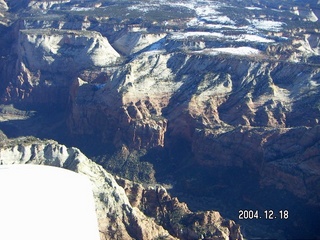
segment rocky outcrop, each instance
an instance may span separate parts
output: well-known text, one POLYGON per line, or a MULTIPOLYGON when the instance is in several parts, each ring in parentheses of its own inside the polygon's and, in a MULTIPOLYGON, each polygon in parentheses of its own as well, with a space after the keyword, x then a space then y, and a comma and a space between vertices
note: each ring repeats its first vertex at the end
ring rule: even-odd
MULTIPOLYGON (((132 149, 151 148, 159 146, 164 146, 164 137, 167 127, 167 120, 161 116, 161 105, 166 104, 156 101, 161 99, 165 101, 167 93, 155 95, 145 96, 141 99, 139 92, 147 90, 147 86, 139 85, 135 88, 133 76, 137 70, 132 70, 130 66, 126 69, 122 69, 116 72, 109 80, 102 84, 97 84, 93 83, 87 84, 80 79, 76 80, 71 91, 71 95, 70 99, 71 107, 68 123, 71 133, 76 135, 83 134, 98 134, 103 142, 110 142, 120 147, 124 144, 132 149), (134 89, 135 93, 133 93, 128 89, 134 89), (153 100, 154 96, 158 100, 153 100), (103 130, 99 127, 103 126, 103 130)), ((148 82, 152 76, 148 79, 142 81, 149 86, 153 82, 148 82)), ((156 84, 155 79, 152 84, 156 84)), ((173 91, 169 88, 168 91, 173 91)))
POLYGON ((284 189, 303 199, 307 200, 309 204, 315 205, 319 205, 318 198, 319 196, 315 186, 320 181, 320 176, 317 172, 320 166, 318 161, 319 151, 319 139, 318 134, 319 130, 319 126, 312 128, 307 128, 303 127, 291 129, 273 129, 242 127, 226 132, 217 134, 210 130, 202 131, 197 132, 194 136, 193 146, 194 152, 197 152, 197 161, 202 165, 214 167, 234 167, 241 168, 248 166, 260 175, 260 183, 262 187, 273 186, 278 189, 284 189))
POLYGON ((239 240, 243 239, 242 235, 240 231, 240 226, 231 220, 227 220, 222 218, 219 212, 214 211, 198 212, 191 212, 185 203, 181 203, 177 198, 170 196, 164 187, 158 186, 150 186, 145 188, 139 184, 133 183, 125 179, 117 178, 117 182, 123 187, 132 205, 138 207, 148 216, 153 218, 167 229, 172 234, 180 239, 221 239, 239 240))
POLYGON ((136 53, 145 49, 149 47, 157 48, 157 47, 161 41, 166 35, 165 33, 157 33, 151 34, 140 32, 128 31, 130 32, 128 32, 124 34, 115 41, 112 44, 115 49, 125 55, 130 55, 136 53))
POLYGON ((8 10, 8 6, 6 2, 3 0, 1 0, 0 3, 0 10, 3 11, 7 11, 8 10))
POLYGON ((32 71, 40 70, 45 71, 49 71, 68 72, 71 70, 77 72, 82 69, 93 67, 104 67, 115 62, 119 56, 119 55, 110 45, 107 39, 105 38, 99 33, 91 31, 74 31, 50 29, 46 29, 41 31, 38 29, 30 29, 26 30, 21 30, 19 38, 19 60, 22 62, 32 71))
POLYGON ((3 97, 6 101, 21 100, 28 102, 40 104, 47 103, 59 103, 65 105, 68 97, 68 91, 72 81, 83 69, 94 68, 102 68, 116 63, 120 56, 111 46, 106 38, 99 33, 91 31, 74 31, 50 29, 41 30, 37 29, 29 29, 19 31, 18 44, 16 51, 18 55, 15 71, 16 75, 13 80, 9 82, 3 97))
POLYGON ((168 239, 176 239, 159 225, 155 223, 152 219, 147 217, 137 208, 131 205, 127 197, 123 188, 118 185, 112 175, 108 173, 100 166, 91 161, 76 148, 68 148, 55 142, 50 140, 46 141, 41 141, 34 138, 28 138, 12 139, 8 140, 3 137, 1 143, 0 154, 1 160, 1 164, 33 164, 46 165, 65 168, 71 170, 88 177, 92 183, 101 240, 108 239, 146 239, 144 240, 154 239, 165 236, 168 239))
POLYGON ((301 17, 306 21, 316 22, 318 21, 318 17, 316 15, 313 11, 313 9, 307 8, 305 8, 293 7, 292 12, 297 15, 301 17))
POLYGON ((34 1, 29 1, 28 6, 28 7, 32 9, 35 9, 40 10, 38 9, 44 10, 48 10, 52 8, 56 5, 67 3, 71 2, 69 1, 71 0, 58 0, 56 1, 40 1, 42 2, 34 1))

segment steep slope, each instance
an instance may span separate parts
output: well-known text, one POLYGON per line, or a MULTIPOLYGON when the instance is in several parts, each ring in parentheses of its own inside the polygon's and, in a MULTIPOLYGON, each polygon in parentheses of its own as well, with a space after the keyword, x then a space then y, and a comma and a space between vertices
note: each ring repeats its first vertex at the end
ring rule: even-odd
MULTIPOLYGON (((68 148, 52 140, 42 141, 38 139, 29 137, 14 139, 8 139, 1 132, 1 141, 0 156, 2 165, 21 164, 30 164, 45 165, 59 167, 71 170, 81 174, 89 178, 92 183, 101 239, 157 239, 161 238, 170 239, 176 239, 171 235, 151 218, 155 214, 159 214, 157 210, 166 202, 170 205, 171 198, 166 192, 162 187, 162 199, 161 203, 155 198, 147 197, 147 202, 143 202, 145 196, 137 195, 127 192, 128 198, 123 188, 119 186, 113 176, 107 172, 100 166, 91 161, 76 148, 68 148), (132 200, 129 202, 128 197, 132 199, 134 196, 141 204, 134 204, 132 200), (148 208, 148 218, 143 212, 138 209, 139 206, 142 211, 148 208), (153 205, 153 208, 148 207, 153 205)), ((215 225, 221 231, 217 232, 213 231, 211 236, 216 236, 222 239, 242 239, 242 237, 239 226, 232 221, 223 219, 218 212, 203 214, 214 214, 215 218, 210 223, 215 225), (229 227, 224 224, 229 223, 229 227)), ((186 205, 181 203, 176 199, 172 199, 176 204, 184 206, 177 209, 184 208, 187 213, 191 214, 186 205)), ((169 223, 164 224, 168 219, 162 219, 162 223, 167 229, 169 223)), ((193 232, 194 238, 198 237, 199 232, 193 232)), ((172 233, 179 237, 180 230, 172 233)), ((173 209, 167 209, 168 214, 173 212, 173 209)), ((151 190, 145 195, 155 194, 151 190)), ((180 236, 181 239, 191 239, 188 237, 180 236)), ((209 223, 202 223, 205 229, 209 223)), ((127 180, 127 186, 124 186, 127 190, 129 185, 127 180)), ((140 192, 144 191, 141 185, 140 192)))
POLYGON ((147 215, 152 217, 158 222, 162 223, 168 231, 174 235, 179 237, 179 239, 200 239, 198 238, 207 239, 213 238, 230 239, 242 239, 242 235, 240 231, 240 227, 234 221, 223 219, 218 211, 191 212, 186 204, 181 202, 176 198, 170 196, 165 188, 161 186, 150 186, 146 188, 139 184, 120 178, 116 178, 117 183, 124 188, 131 204, 140 208, 147 215))
POLYGON ((150 219, 146 218, 138 209, 131 206, 127 198, 123 189, 117 184, 112 175, 108 173, 101 167, 90 160, 85 156, 76 148, 68 148, 53 141, 42 142, 33 138, 22 138, 3 141, 0 151, 1 160, 2 164, 36 164, 62 167, 77 172, 86 176, 92 181, 96 206, 96 210, 99 224, 99 229, 102 239, 153 239, 160 236, 166 236, 170 239, 174 239, 165 230, 150 219))
POLYGON ((40 30, 30 30, 22 30, 19 32, 18 43, 15 50, 18 57, 16 64, 15 73, 12 80, 9 82, 3 97, 6 101, 11 101, 24 100, 28 102, 40 104, 49 103, 66 104, 68 97, 67 91, 70 87, 71 81, 78 73, 84 69, 93 68, 101 68, 115 63, 120 56, 110 45, 107 39, 96 32, 57 30, 52 29, 40 30))
MULTIPOLYGON (((284 161, 299 169, 299 164, 310 159, 295 161, 310 148, 314 148, 314 157, 319 154, 315 147, 318 143, 318 125, 320 112, 316 106, 319 89, 319 67, 303 64, 284 64, 280 62, 254 61, 247 59, 212 56, 181 54, 160 54, 156 52, 147 52, 130 62, 127 67, 99 88, 89 84, 77 85, 76 93, 72 97, 69 125, 73 134, 80 135, 85 134, 98 136, 99 129, 104 126, 100 136, 103 141, 110 142, 119 146, 126 145, 133 149, 160 147, 166 146, 170 148, 170 140, 182 138, 190 142, 196 160, 200 165, 217 166, 248 166, 267 178, 269 165, 276 166, 284 161), (289 148, 290 144, 281 145, 278 141, 291 143, 296 146, 289 148), (301 139, 301 132, 305 132, 306 140, 301 139), (254 151, 253 156, 249 151, 254 151)), ((305 188, 315 190, 311 195, 317 194, 315 189, 303 184, 305 188)), ((274 183, 281 181, 275 177, 274 183)), ((289 188, 298 195, 297 190, 289 188)), ((313 181, 319 181, 319 175, 313 181)))

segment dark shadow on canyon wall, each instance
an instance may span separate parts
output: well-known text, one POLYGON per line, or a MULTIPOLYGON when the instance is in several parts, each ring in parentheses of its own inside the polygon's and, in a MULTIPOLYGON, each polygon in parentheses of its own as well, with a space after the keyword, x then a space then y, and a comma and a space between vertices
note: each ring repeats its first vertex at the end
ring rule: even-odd
POLYGON ((199 166, 194 160, 196 153, 193 153, 190 142, 185 139, 170 139, 170 145, 162 149, 154 149, 149 151, 141 160, 152 162, 156 172, 156 179, 161 182, 174 187, 169 191, 173 196, 177 196, 180 200, 186 202, 192 211, 218 210, 223 216, 234 220, 241 225, 245 236, 249 239, 259 238, 264 239, 318 239, 320 235, 320 230, 317 226, 320 219, 320 208, 309 205, 286 190, 278 190, 272 187, 267 187, 261 188, 259 185, 259 175, 248 167, 209 167, 199 166), (258 219, 239 219, 239 210, 249 210, 258 211, 259 215, 258 219), (280 211, 288 211, 290 217, 281 219, 280 211), (273 215, 273 219, 266 219, 266 218, 272 209, 273 215))
MULTIPOLYGON (((152 164, 155 173, 155 177, 158 182, 174 186, 169 192, 188 204, 191 210, 217 210, 225 217, 232 219, 241 225, 245 236, 249 238, 300 239, 319 239, 320 233, 318 226, 320 218, 320 208, 312 207, 286 191, 272 188, 259 188, 259 176, 249 168, 243 167, 200 167, 194 160, 197 153, 193 153, 190 141, 182 137, 176 137, 168 135, 166 147, 152 149, 141 155, 137 163, 146 162, 152 164), (239 220, 239 210, 257 210, 262 218, 256 219, 239 220), (272 210, 277 219, 269 220, 265 219, 265 214, 267 210, 272 210), (279 219, 279 212, 281 211, 288 210, 289 214, 288 219, 279 219)), ((36 110, 20 106, 14 106, 18 113, 25 114, 25 119, 0 122, 0 129, 10 138, 32 135, 39 138, 54 139, 65 145, 78 147, 87 155, 93 158, 98 155, 110 157, 118 150, 111 146, 106 146, 93 136, 70 137, 65 121, 65 110, 52 107, 37 109, 36 110)))

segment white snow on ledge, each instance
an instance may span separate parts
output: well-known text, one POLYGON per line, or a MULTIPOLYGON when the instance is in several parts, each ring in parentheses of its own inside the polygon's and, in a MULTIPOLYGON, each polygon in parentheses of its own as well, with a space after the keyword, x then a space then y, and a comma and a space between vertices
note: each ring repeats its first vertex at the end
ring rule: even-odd
POLYGON ((175 40, 182 40, 190 38, 199 38, 199 39, 203 38, 212 39, 210 40, 218 39, 222 40, 225 39, 226 41, 247 42, 271 43, 275 42, 274 40, 263 37, 256 35, 249 34, 231 35, 225 35, 221 33, 217 32, 208 32, 201 31, 197 32, 177 32, 171 33, 170 39, 175 40))
POLYGON ((91 183, 86 177, 68 170, 55 167, 32 165, 2 165, 0 169, 0 239, 7 240, 90 240, 99 240, 99 235, 91 183))
POLYGON ((245 19, 248 21, 252 24, 254 28, 261 30, 265 30, 269 31, 280 32, 285 24, 285 23, 277 21, 265 20, 256 19, 250 20, 252 19, 245 19))
POLYGON ((230 48, 208 48, 204 50, 200 51, 195 51, 195 53, 203 53, 209 55, 228 54, 244 56, 255 55, 261 54, 261 51, 258 50, 251 47, 240 47, 234 48, 228 47, 230 48))
POLYGON ((267 43, 271 43, 275 42, 274 40, 270 39, 269 39, 255 35, 248 34, 244 34, 239 36, 238 37, 235 41, 240 42, 256 42, 267 43))
POLYGON ((191 32, 176 32, 172 33, 171 38, 171 39, 176 40, 181 40, 186 39, 190 37, 195 37, 202 38, 200 37, 215 38, 222 38, 226 37, 221 33, 213 32, 195 32, 189 31, 191 32))

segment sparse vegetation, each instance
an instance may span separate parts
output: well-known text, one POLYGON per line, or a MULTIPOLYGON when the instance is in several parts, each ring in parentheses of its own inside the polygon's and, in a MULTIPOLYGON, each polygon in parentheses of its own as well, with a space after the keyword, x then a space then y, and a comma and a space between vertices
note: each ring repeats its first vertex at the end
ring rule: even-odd
POLYGON ((111 156, 103 155, 104 156, 93 157, 94 161, 99 163, 107 170, 114 174, 127 179, 140 183, 155 183, 155 171, 151 163, 144 161, 142 161, 139 159, 145 155, 145 151, 141 150, 142 151, 135 151, 129 152, 124 148, 111 156))

